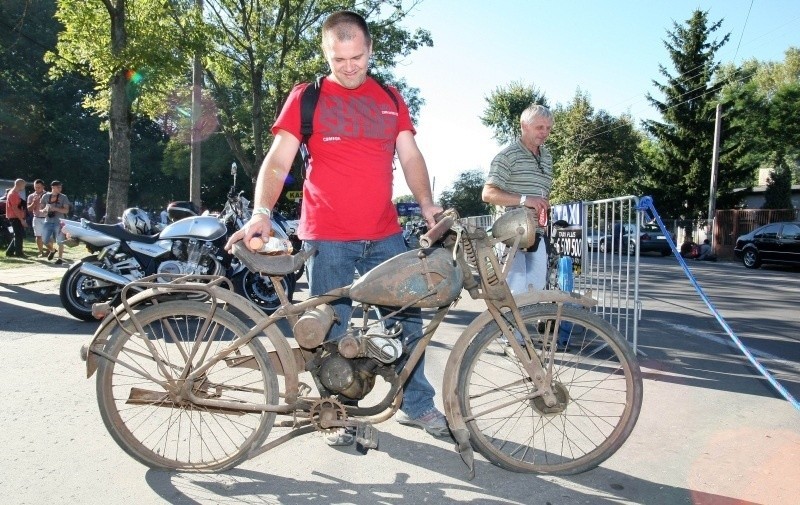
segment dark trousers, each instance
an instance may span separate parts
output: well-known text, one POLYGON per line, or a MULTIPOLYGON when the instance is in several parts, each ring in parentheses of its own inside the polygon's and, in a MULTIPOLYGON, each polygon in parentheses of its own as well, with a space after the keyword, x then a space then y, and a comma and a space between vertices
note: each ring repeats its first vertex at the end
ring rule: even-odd
POLYGON ((25 230, 20 219, 16 218, 12 218, 8 220, 12 227, 14 236, 6 251, 6 256, 22 256, 23 252, 23 243, 25 230))

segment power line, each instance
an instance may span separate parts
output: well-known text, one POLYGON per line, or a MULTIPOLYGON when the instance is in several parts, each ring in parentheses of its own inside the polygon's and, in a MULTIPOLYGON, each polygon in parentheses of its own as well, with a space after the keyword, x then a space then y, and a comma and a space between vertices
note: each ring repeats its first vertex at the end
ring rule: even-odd
POLYGON ((742 30, 736 49, 733 60, 735 63, 738 53, 742 40, 750 15, 752 8, 754 0, 751 1, 742 30))

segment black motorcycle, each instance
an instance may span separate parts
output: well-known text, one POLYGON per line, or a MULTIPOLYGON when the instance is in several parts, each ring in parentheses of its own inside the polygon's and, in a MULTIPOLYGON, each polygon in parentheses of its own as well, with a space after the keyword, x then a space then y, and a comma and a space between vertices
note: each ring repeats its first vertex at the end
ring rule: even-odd
MULTIPOLYGON (((250 271, 223 248, 229 237, 249 220, 251 213, 248 200, 231 188, 223 212, 219 216, 197 215, 196 209, 184 202, 171 205, 168 210, 173 221, 155 235, 144 235, 132 232, 120 225, 108 225, 92 223, 86 220, 76 221, 62 220, 62 232, 73 242, 84 243, 92 255, 71 266, 62 278, 60 286, 60 299, 66 310, 75 317, 86 321, 93 320, 92 304, 106 302, 113 306, 119 303, 119 293, 126 284, 154 274, 205 275, 225 276, 231 280, 235 291, 250 300, 266 312, 272 312, 281 304, 270 279, 250 271)), ((296 283, 296 274, 292 273, 282 277, 284 290, 291 299, 296 283)), ((288 238, 281 226, 273 220, 273 230, 280 238, 288 238)), ((165 275, 163 281, 168 282, 172 277, 165 275)))

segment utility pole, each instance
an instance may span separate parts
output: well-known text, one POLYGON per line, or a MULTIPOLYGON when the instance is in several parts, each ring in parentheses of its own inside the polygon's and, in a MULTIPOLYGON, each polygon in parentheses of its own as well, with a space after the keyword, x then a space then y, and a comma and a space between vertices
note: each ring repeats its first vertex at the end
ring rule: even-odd
POLYGON ((712 251, 715 245, 713 232, 716 203, 717 179, 718 170, 721 130, 721 116, 722 108, 719 102, 716 107, 715 129, 714 134, 712 157, 708 213, 708 226, 711 233, 711 241, 712 251))
MULTIPOLYGON (((199 50, 194 53, 192 71, 192 103, 191 126, 190 151, 190 183, 189 200, 200 209, 201 207, 201 146, 202 136, 200 130, 202 111, 202 90, 203 72, 201 62, 201 55, 199 50)), ((203 9, 203 0, 195 0, 195 4, 202 16, 203 9)))

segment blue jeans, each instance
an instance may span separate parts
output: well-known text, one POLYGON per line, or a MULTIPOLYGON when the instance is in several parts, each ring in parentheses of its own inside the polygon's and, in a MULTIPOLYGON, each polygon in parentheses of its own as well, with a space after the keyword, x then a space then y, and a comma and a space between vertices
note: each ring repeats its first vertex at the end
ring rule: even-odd
MULTIPOLYGON (((353 282, 355 270, 362 275, 381 263, 407 250, 402 234, 398 233, 385 239, 373 241, 323 241, 309 240, 304 242, 304 249, 317 248, 317 253, 307 261, 307 273, 311 296, 321 295, 331 290, 349 285, 353 282)), ((403 403, 400 408, 411 418, 417 418, 434 407, 433 398, 436 392, 424 374, 424 353, 405 383, 403 403)), ((408 309, 390 321, 402 323, 404 343, 409 354, 422 336, 422 322, 420 309, 408 309)), ((347 330, 352 310, 352 300, 344 298, 331 303, 337 318, 328 335, 328 340, 339 340, 347 330)))

